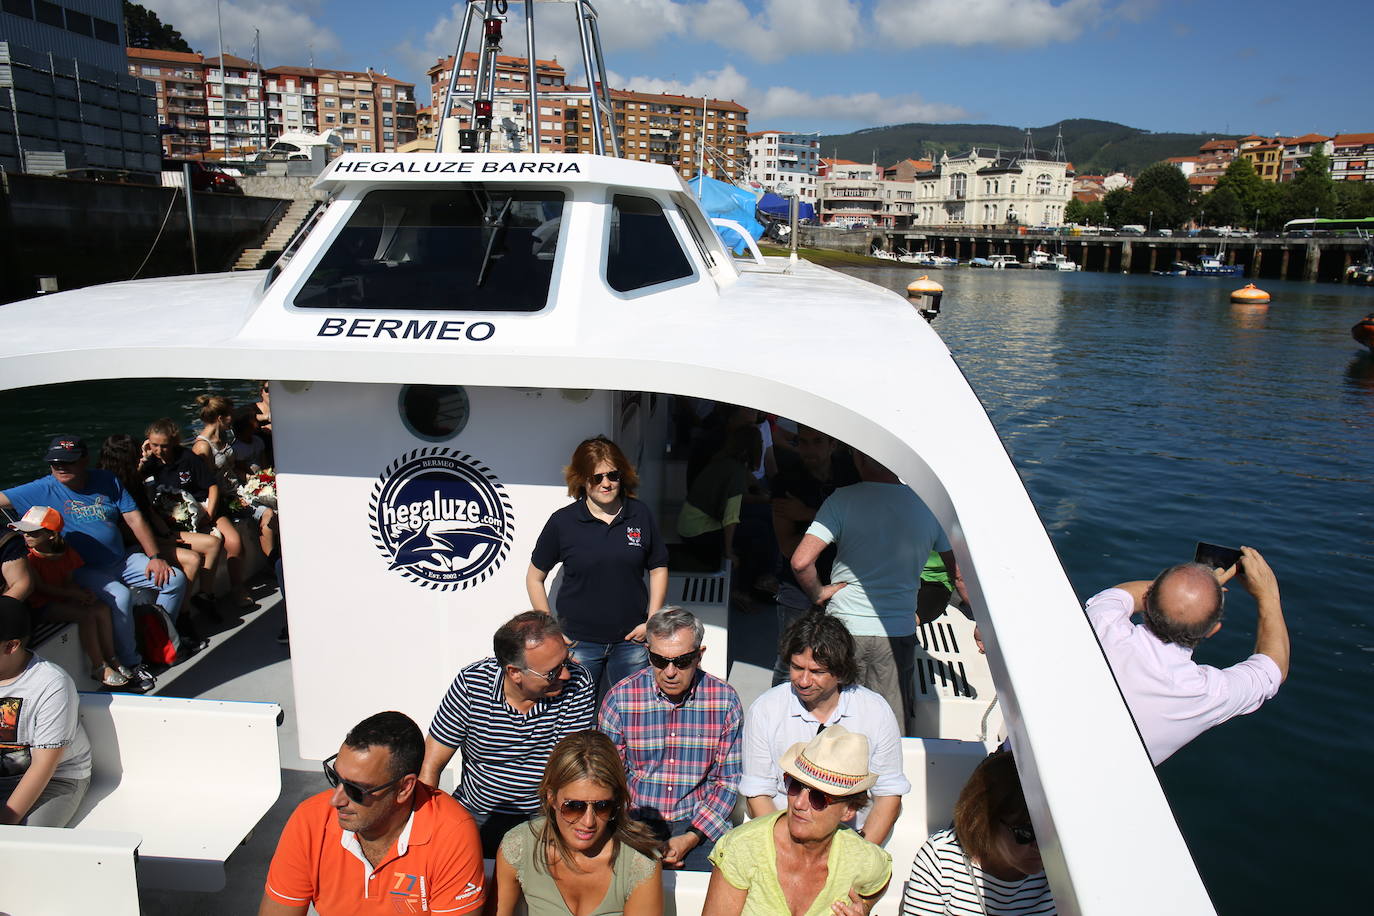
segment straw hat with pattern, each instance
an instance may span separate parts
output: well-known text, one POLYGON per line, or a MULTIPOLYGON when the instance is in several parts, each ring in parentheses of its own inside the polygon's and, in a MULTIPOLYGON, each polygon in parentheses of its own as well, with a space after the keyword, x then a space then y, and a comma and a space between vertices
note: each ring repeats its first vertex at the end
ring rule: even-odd
POLYGON ((823 730, 808 742, 797 742, 783 754, 780 763, 782 770, 801 783, 834 796, 854 795, 866 791, 876 783, 878 776, 869 771, 869 742, 865 736, 852 733, 839 724, 823 730))

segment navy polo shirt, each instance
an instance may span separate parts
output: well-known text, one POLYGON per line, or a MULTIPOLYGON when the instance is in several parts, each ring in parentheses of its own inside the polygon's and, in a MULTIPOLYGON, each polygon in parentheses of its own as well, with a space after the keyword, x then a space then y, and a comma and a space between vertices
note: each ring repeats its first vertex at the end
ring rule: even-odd
POLYGON ((597 643, 617 643, 647 618, 648 598, 645 571, 667 566, 668 554, 650 510, 637 499, 626 498, 618 516, 609 525, 592 516, 583 497, 552 514, 539 537, 531 558, 532 565, 546 573, 561 561, 563 565, 562 583, 557 597, 558 615, 566 635, 571 639, 597 643))

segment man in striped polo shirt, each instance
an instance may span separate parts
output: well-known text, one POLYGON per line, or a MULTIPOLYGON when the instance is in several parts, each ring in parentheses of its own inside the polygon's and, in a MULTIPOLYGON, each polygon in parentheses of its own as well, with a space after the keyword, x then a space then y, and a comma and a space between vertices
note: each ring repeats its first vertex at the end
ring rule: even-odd
POLYGON ((743 720, 742 708, 735 690, 729 684, 701 670, 704 627, 694 615, 681 608, 667 606, 649 619, 646 629, 650 666, 617 683, 608 693, 601 708, 598 727, 612 739, 625 761, 631 797, 631 816, 649 826, 664 843, 663 867, 710 871, 707 858, 715 843, 730 827, 730 815, 736 800, 741 768, 739 739, 743 720))
POLYGON ((586 670, 571 659, 558 621, 542 611, 528 611, 515 616, 496 631, 493 641, 494 655, 461 669, 431 721, 420 778, 426 784, 437 788, 441 772, 458 749, 462 751, 461 771, 455 796, 479 823, 484 858, 493 858, 506 831, 539 813, 537 789, 553 746, 567 734, 593 727, 595 692, 586 670))

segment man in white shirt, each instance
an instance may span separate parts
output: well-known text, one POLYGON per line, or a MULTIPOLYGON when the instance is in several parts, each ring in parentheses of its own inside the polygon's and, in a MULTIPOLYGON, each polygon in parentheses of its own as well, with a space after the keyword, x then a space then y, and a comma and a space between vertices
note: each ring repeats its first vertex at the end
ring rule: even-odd
POLYGON ((1288 674, 1290 653, 1289 638, 1281 607, 1276 577, 1262 556, 1253 548, 1241 547, 1242 559, 1235 568, 1213 570, 1194 562, 1165 569, 1154 581, 1128 581, 1090 598, 1085 609, 1155 766, 1206 730, 1239 715, 1251 713, 1275 695, 1288 674), (1225 583, 1236 577, 1256 600, 1258 621, 1254 653, 1247 659, 1223 670, 1191 661, 1194 648, 1221 629, 1225 583), (1132 624, 1130 617, 1143 613, 1143 624, 1132 624))
POLYGON ((870 841, 880 844, 886 839, 901 809, 901 797, 911 788, 902 768, 901 733, 890 705, 880 694, 856 684, 857 672, 853 638, 843 623, 827 613, 815 611, 791 624, 781 638, 780 655, 790 660, 790 680, 763 693, 751 706, 745 718, 742 744, 743 768, 739 792, 746 797, 751 817, 759 817, 788 806, 782 758, 791 746, 809 740, 830 726, 839 725, 868 738, 869 770, 877 775, 871 808, 860 811, 854 823, 870 841))

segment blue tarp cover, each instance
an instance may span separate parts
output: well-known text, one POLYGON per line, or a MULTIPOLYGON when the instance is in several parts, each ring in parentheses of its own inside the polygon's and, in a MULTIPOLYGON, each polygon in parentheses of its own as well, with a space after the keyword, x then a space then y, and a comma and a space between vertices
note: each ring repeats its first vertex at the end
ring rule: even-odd
MULTIPOLYGON (((728 183, 705 176, 699 175, 687 182, 694 196, 698 198, 709 217, 734 220, 744 227, 756 241, 763 235, 764 227, 755 219, 756 198, 752 192, 728 183)), ((735 233, 716 227, 724 243, 737 254, 741 254, 748 249, 743 240, 734 240, 735 233)))
MULTIPOLYGON (((768 215, 785 219, 789 218, 790 210, 790 203, 788 199, 767 191, 757 202, 757 208, 768 215)), ((815 209, 813 205, 804 201, 799 203, 798 214, 798 220, 815 219, 815 209)))

